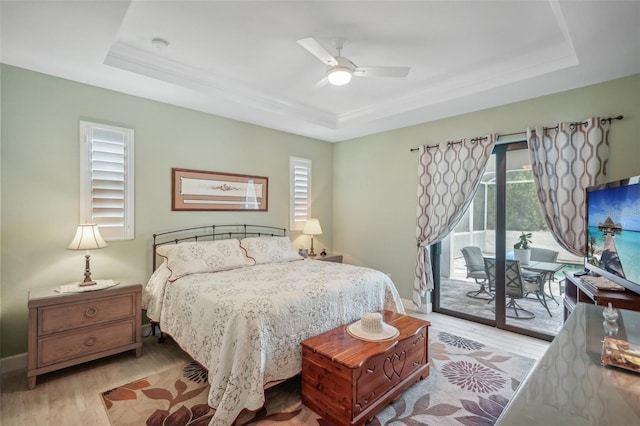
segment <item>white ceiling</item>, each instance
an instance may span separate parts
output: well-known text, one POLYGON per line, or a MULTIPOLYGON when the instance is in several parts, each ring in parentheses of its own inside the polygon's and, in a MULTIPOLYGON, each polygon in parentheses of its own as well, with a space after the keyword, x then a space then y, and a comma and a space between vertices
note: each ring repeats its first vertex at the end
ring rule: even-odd
POLYGON ((640 1, 579 1, 575 0, 489 1, 53 1, 2 1, 0 5, 1 33, 0 59, 4 63, 155 100, 328 141, 339 141, 640 73, 640 1), (349 85, 313 87, 326 73, 325 65, 295 42, 312 36, 332 52, 336 39, 344 39, 342 54, 360 66, 411 66, 408 78, 354 78, 349 85), (158 50, 150 41, 156 36, 170 41, 167 50, 158 50))

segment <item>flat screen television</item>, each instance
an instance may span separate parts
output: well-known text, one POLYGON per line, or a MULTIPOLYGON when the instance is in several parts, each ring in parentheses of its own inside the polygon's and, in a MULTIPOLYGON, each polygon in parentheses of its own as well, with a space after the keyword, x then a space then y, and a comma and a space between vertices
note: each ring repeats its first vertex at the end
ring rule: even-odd
POLYGON ((640 176, 632 177, 588 188, 586 193, 587 247, 585 262, 585 269, 595 274, 600 275, 640 295, 640 176))

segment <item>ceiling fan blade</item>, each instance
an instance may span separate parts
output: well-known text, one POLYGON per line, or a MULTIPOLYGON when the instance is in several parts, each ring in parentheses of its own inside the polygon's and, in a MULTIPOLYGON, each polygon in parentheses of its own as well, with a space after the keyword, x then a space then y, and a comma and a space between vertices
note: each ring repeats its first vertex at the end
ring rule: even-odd
POLYGON ((332 54, 330 53, 313 38, 309 37, 310 38, 306 38, 298 40, 297 43, 319 59, 324 63, 328 65, 333 66, 338 65, 338 63, 332 54))
POLYGON ((314 85, 312 88, 313 90, 317 90, 322 88, 328 84, 329 82, 327 77, 324 77, 316 83, 314 85))
POLYGON ((364 66, 360 67, 356 67, 353 73, 355 76, 362 77, 405 77, 409 74, 410 67, 395 67, 373 66, 364 66))

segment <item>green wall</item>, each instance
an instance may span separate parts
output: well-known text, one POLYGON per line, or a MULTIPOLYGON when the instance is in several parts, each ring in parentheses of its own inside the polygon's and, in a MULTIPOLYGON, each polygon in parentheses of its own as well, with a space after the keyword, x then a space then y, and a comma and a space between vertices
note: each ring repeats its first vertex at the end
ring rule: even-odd
MULTIPOLYGON (((410 300, 415 262, 415 222, 417 153, 409 151, 416 146, 489 133, 512 133, 533 125, 552 125, 559 121, 573 121, 588 117, 624 115, 626 119, 614 122, 610 135, 611 146, 610 177, 614 179, 640 173, 640 75, 521 102, 333 144, 151 101, 4 65, 0 68, 1 88, 1 227, 1 302, 0 357, 26 352, 28 291, 46 289, 81 278, 84 265, 82 253, 65 250, 75 231, 79 215, 78 120, 88 120, 134 128, 136 132, 135 152, 136 192, 136 237, 133 241, 111 242, 107 248, 92 252, 92 269, 94 278, 128 278, 144 284, 151 272, 150 236, 155 232, 191 224, 256 223, 288 227, 289 155, 313 159, 313 215, 320 218, 324 233, 316 239, 315 249, 327 248, 345 255, 345 262, 373 267, 390 274, 402 297, 410 300), (170 168, 177 167, 269 176, 269 212, 172 212, 170 208, 170 168)), ((295 246, 309 245, 307 237, 292 233, 295 246)))
POLYGON ((577 121, 584 118, 596 116, 606 117, 624 115, 624 120, 613 122, 610 134, 610 160, 609 175, 612 180, 640 173, 640 74, 630 77, 534 99, 368 136, 336 144, 334 152, 334 237, 333 244, 334 250, 345 254, 345 262, 372 266, 390 274, 402 297, 411 300, 416 257, 415 223, 416 206, 417 152, 410 152, 411 148, 424 144, 432 144, 491 133, 506 134, 526 130, 527 126, 552 125, 560 121, 577 121))
MULTIPOLYGON (((313 215, 319 218, 325 233, 316 238, 315 246, 318 250, 332 246, 333 144, 290 134, 94 87, 9 66, 1 67, 1 209, 1 317, 0 340, 2 357, 25 352, 27 348, 27 299, 29 290, 52 289, 61 284, 81 280, 84 269, 83 253, 66 250, 79 220, 79 119, 135 128, 135 240, 111 243, 104 249, 93 251, 91 256, 92 276, 97 279, 126 278, 145 284, 151 272, 151 237, 153 233, 188 225, 244 223, 271 225, 289 228, 289 156, 313 159, 313 215), (171 167, 267 176, 269 180, 269 212, 171 212, 171 167)), ((309 245, 307 237, 292 233, 295 246, 309 245)))

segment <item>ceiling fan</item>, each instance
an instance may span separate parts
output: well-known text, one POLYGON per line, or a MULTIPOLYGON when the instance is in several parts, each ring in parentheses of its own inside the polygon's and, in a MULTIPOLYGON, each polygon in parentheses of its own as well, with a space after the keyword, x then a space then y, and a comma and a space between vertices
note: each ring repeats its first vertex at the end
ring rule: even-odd
POLYGON ((336 44, 337 56, 334 56, 330 53, 312 37, 297 40, 296 42, 328 66, 326 80, 333 85, 345 85, 351 81, 352 76, 361 77, 406 77, 411 67, 364 66, 357 66, 350 60, 345 57, 341 56, 343 41, 337 39, 336 44))

